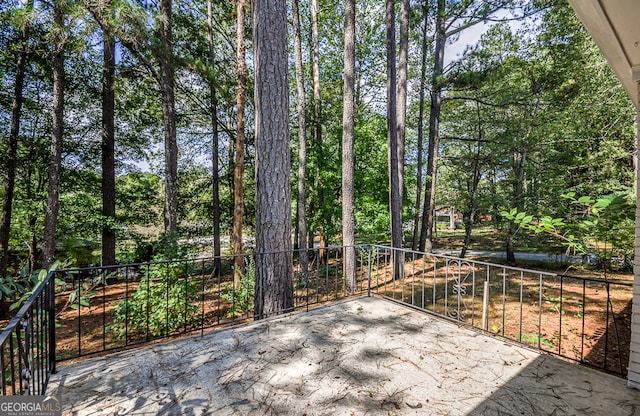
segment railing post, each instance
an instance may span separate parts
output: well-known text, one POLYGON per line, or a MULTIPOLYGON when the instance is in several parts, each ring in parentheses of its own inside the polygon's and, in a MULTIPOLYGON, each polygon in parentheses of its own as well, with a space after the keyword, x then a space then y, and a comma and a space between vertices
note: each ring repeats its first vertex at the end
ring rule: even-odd
POLYGON ((367 282, 368 280, 367 289, 367 296, 371 298, 371 277, 372 263, 371 265, 372 259, 372 247, 371 245, 367 245, 368 257, 368 269, 367 282))
POLYGON ((49 277, 49 288, 48 286, 49 294, 49 343, 48 347, 49 355, 49 364, 51 373, 54 374, 56 373, 56 343, 55 320, 55 271, 52 271, 49 277))
POLYGON ((483 287, 483 300, 482 323, 482 329, 486 331, 488 330, 488 319, 489 297, 489 284, 488 280, 485 280, 483 287))

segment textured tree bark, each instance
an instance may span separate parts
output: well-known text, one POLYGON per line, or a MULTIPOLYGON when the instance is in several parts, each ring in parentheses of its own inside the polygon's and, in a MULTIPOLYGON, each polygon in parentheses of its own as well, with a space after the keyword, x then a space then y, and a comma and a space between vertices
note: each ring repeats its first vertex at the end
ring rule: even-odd
MULTIPOLYGON (((392 247, 397 248, 402 248, 402 205, 398 169, 399 163, 398 159, 397 124, 396 116, 397 112, 396 91, 397 84, 396 73, 396 53, 394 0, 386 0, 386 7, 387 60, 387 122, 388 130, 387 134, 388 154, 389 179, 391 230, 391 239, 392 247)), ((401 276, 401 268, 402 258, 401 253, 396 251, 393 256, 394 260, 394 271, 393 275, 396 279, 401 276)))
MULTIPOLYGON (((322 124, 322 111, 321 88, 319 65, 319 29, 318 25, 319 9, 318 0, 311 0, 312 34, 312 63, 314 110, 314 125, 315 145, 318 156, 316 170, 316 187, 318 190, 317 212, 321 213, 324 205, 324 193, 322 189, 323 184, 320 175, 324 168, 323 163, 324 158, 323 151, 322 124)), ((321 264, 326 264, 327 256, 326 243, 323 225, 321 221, 318 226, 319 242, 320 249, 319 254, 321 264)))
MULTIPOLYGON (((243 209, 244 202, 243 197, 244 154, 245 136, 245 117, 246 83, 245 32, 245 0, 237 0, 236 48, 237 99, 237 123, 236 144, 234 174, 234 200, 233 223, 233 244, 234 254, 241 254, 243 250, 242 233, 243 209)), ((234 287, 239 288, 241 278, 244 273, 244 257, 237 256, 234 260, 235 265, 234 272, 234 287)))
POLYGON ((54 22, 57 29, 54 44, 55 50, 53 62, 53 110, 51 156, 49 170, 48 194, 44 230, 42 267, 46 269, 53 264, 55 257, 56 233, 58 220, 61 166, 63 145, 64 115, 64 85, 65 81, 64 52, 66 38, 64 32, 64 12, 59 3, 54 2, 54 22))
POLYGON ((160 0, 160 9, 162 16, 160 24, 160 38, 163 49, 160 54, 161 78, 160 82, 162 91, 165 151, 165 187, 164 220, 165 232, 173 233, 177 231, 177 170, 178 156, 175 103, 175 83, 173 55, 172 10, 172 0, 160 0))
MULTIPOLYGON (((30 238, 28 243, 29 253, 28 264, 29 272, 32 273, 38 265, 39 259, 38 241, 42 231, 39 229, 37 224, 38 216, 35 212, 32 212, 29 218, 29 223, 28 227, 30 238)), ((41 194, 45 188, 45 181, 43 169, 37 169, 37 167, 32 164, 27 164, 26 179, 26 201, 33 201, 35 195, 41 194), (33 180, 34 176, 37 177, 35 181, 33 180)), ((28 156, 29 160, 34 158, 35 150, 32 145, 30 147, 28 156)))
MULTIPOLYGON (((103 70, 102 93, 102 216, 115 222, 116 210, 115 167, 115 140, 114 119, 115 97, 114 90, 115 60, 115 41, 111 34, 106 30, 103 34, 103 70)), ((102 226, 102 255, 101 262, 103 266, 116 264, 115 250, 116 246, 116 237, 112 221, 102 226)))
POLYGON ((354 106, 355 72, 355 0, 345 0, 344 48, 344 82, 343 115, 342 158, 342 227, 344 258, 344 276, 349 292, 354 294, 356 287, 355 230, 355 198, 354 189, 355 167, 354 138, 354 106))
POLYGON ((409 21, 410 5, 409 0, 402 0, 400 12, 400 26, 399 30, 400 34, 397 75, 398 73, 397 113, 396 117, 397 127, 396 135, 397 133, 398 169, 399 197, 402 205, 404 198, 404 170, 405 148, 406 124, 407 93, 408 75, 408 56, 409 34, 409 21))
POLYGON ((423 135, 425 90, 426 78, 426 66, 427 48, 428 26, 428 2, 425 1, 423 12, 424 16, 424 22, 422 36, 421 69, 419 93, 418 137, 417 138, 417 165, 416 188, 416 195, 414 225, 412 245, 412 250, 417 250, 419 245, 420 235, 420 226, 422 194, 423 168, 423 135))
MULTIPOLYGON (((12 216, 12 207, 15 184, 16 162, 18 142, 18 138, 20 131, 21 114, 23 99, 23 93, 26 67, 28 58, 28 42, 30 25, 26 25, 24 33, 20 53, 17 61, 10 131, 8 140, 4 180, 4 191, 2 205, 2 217, 0 221, 0 277, 6 276, 8 257, 8 252, 10 232, 12 216)), ((30 0, 26 9, 29 13, 33 8, 33 0, 30 0)))
POLYGON ((429 126, 428 153, 425 196, 423 212, 423 216, 419 251, 426 252, 432 252, 432 239, 433 233, 435 200, 439 143, 439 123, 442 100, 442 78, 444 67, 444 52, 446 40, 445 25, 445 0, 438 0, 437 6, 436 31, 436 38, 434 56, 435 57, 431 91, 431 102, 429 126))
MULTIPOLYGON (((212 143, 212 181, 213 203, 213 222, 214 244, 214 265, 218 271, 221 267, 220 217, 219 174, 219 144, 216 89, 213 80, 210 80, 210 94, 211 120, 213 132, 212 143)), ((211 66, 211 70, 215 70, 215 57, 213 39, 213 32, 212 23, 213 19, 212 6, 212 0, 207 0, 207 23, 209 55, 209 62, 211 66)))
POLYGON ((277 313, 293 310, 293 298, 291 240, 289 115, 287 16, 286 0, 256 0, 253 7, 254 58, 255 70, 255 123, 256 145, 256 279, 255 312, 258 319, 277 313))
POLYGON ((298 0, 293 0, 292 5, 294 36, 294 45, 298 116, 299 130, 298 135, 299 139, 297 197, 297 242, 299 250, 300 276, 300 281, 307 283, 308 277, 307 228, 306 211, 306 157, 307 152, 306 133, 306 98, 304 86, 304 78, 302 58, 300 18, 298 0))

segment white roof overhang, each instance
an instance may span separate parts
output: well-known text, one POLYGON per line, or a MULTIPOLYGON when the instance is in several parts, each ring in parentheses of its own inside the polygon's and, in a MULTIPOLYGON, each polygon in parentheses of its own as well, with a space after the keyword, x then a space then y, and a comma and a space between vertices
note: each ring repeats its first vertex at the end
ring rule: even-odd
POLYGON ((638 90, 635 82, 640 80, 640 0, 568 0, 578 17, 592 37, 614 71, 634 103, 638 108, 638 90))

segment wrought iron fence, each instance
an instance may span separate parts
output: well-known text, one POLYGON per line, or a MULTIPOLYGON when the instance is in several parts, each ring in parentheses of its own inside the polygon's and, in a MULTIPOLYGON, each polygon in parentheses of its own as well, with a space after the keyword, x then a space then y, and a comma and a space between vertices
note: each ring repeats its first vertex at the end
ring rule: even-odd
POLYGON ((358 247, 328 247, 282 253, 251 254, 102 267, 62 270, 54 272, 58 282, 56 299, 57 335, 56 358, 60 361, 121 349, 164 338, 205 331, 211 328, 254 320, 273 314, 308 309, 314 306, 343 299, 354 294, 366 293, 367 288, 369 252, 358 247), (290 261, 292 281, 288 282, 291 286, 292 299, 272 300, 272 304, 283 305, 259 316, 254 306, 256 263, 269 262, 279 255, 290 261), (344 250, 353 250, 356 258, 356 284, 352 291, 347 286, 343 270, 344 250))
POLYGON ((480 331, 623 376, 628 365, 632 287, 631 283, 588 279, 373 245, 330 247, 283 253, 252 254, 52 271, 0 336, 0 365, 3 370, 2 394, 43 394, 56 362, 123 349, 165 338, 206 331, 212 328, 250 321, 267 316, 256 311, 254 297, 257 266, 283 255, 290 267, 290 299, 278 299, 272 304, 283 305, 267 312, 273 314, 303 310, 356 295, 378 295, 480 331), (349 283, 344 276, 344 253, 350 249, 355 257, 354 279, 349 283))
POLYGON ((629 357, 631 318, 632 283, 628 282, 576 277, 477 261, 378 246, 373 246, 371 286, 373 293, 487 333, 618 375, 626 376, 629 357), (400 259, 402 266, 394 271, 394 258, 400 259))
POLYGON ((51 375, 55 370, 56 361, 55 352, 55 318, 54 314, 55 284, 53 277, 53 273, 49 273, 45 278, 35 289, 27 301, 0 335, 0 367, 2 371, 2 395, 44 394, 51 375))

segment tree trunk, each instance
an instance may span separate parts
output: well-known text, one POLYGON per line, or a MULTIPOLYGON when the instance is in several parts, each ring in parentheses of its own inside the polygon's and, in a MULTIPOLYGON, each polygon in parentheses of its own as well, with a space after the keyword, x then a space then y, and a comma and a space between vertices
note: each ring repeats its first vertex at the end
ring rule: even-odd
POLYGON ((102 215, 109 220, 102 228, 102 257, 101 262, 103 266, 115 264, 116 235, 113 227, 115 222, 116 212, 115 167, 115 131, 114 127, 115 107, 114 81, 115 69, 115 39, 106 29, 103 35, 103 70, 102 93, 102 215))
MULTIPOLYGON (((233 249, 235 255, 241 254, 243 250, 242 232, 243 210, 243 180, 244 170, 245 118, 246 84, 245 32, 245 0, 237 0, 236 52, 237 94, 237 122, 236 145, 234 173, 234 200, 233 223, 233 249)), ((239 288, 241 277, 244 273, 244 257, 236 256, 234 259, 235 266, 234 273, 234 287, 239 288)))
MULTIPOLYGON (((527 157, 527 145, 525 144, 523 149, 520 154, 519 161, 518 159, 517 164, 515 190, 515 196, 516 206, 519 212, 524 211, 524 196, 525 176, 525 172, 527 157)), ((512 221, 510 221, 506 245, 506 259, 508 264, 515 264, 514 237, 519 227, 512 221)))
POLYGON ((397 73, 398 77, 397 108, 396 120, 397 124, 397 133, 398 169, 399 196, 402 210, 404 198, 404 169, 405 147, 406 125, 407 92, 408 76, 408 56, 409 34, 409 22, 410 4, 409 0, 401 0, 400 19, 400 33, 398 63, 397 73))
POLYGON ((64 116, 64 85, 65 81, 64 54, 65 41, 64 26, 64 12, 57 1, 53 8, 54 18, 54 23, 57 29, 54 43, 55 51, 53 61, 53 110, 51 156, 49 170, 48 194, 44 230, 42 267, 47 269, 53 264, 55 259, 56 237, 58 218, 60 185, 61 167, 63 144, 64 116))
POLYGON ((255 72, 255 118, 256 150, 256 271, 255 312, 258 319, 277 313, 293 310, 293 270, 291 250, 290 161, 288 68, 287 13, 286 0, 256 0, 253 9, 254 56, 255 72))
MULTIPOLYGON (((2 205, 2 217, 0 221, 0 278, 6 276, 7 272, 9 240, 12 216, 12 210, 15 182, 17 149, 20 130, 21 115, 25 74, 28 56, 28 39, 30 26, 26 25, 20 52, 17 62, 15 80, 10 131, 7 149, 4 180, 4 191, 2 205)), ((29 0, 26 11, 29 12, 33 9, 33 0, 29 0)))
POLYGON ((439 123, 442 99, 442 80, 444 65, 444 53, 446 41, 445 24, 445 0, 438 0, 437 7, 436 32, 436 38, 434 54, 434 67, 431 86, 431 102, 429 126, 429 137, 424 208, 423 209, 423 217, 419 250, 425 252, 431 252, 433 231, 438 157, 439 143, 439 123))
MULTIPOLYGON (((38 263, 38 238, 41 234, 41 230, 38 230, 37 222, 38 218, 37 214, 35 212, 31 211, 29 219, 29 227, 28 227, 30 238, 28 243, 29 253, 28 263, 29 273, 30 274, 34 271, 38 263)), ((26 200, 29 204, 33 204, 34 200, 34 194, 41 194, 44 190, 44 180, 42 177, 41 170, 32 164, 28 164, 26 174, 26 200), (35 187, 32 182, 34 174, 34 166, 37 169, 36 172, 38 179, 35 187)), ((28 160, 33 160, 35 152, 34 146, 29 146, 28 160)))
POLYGON ((302 58, 300 18, 298 0, 292 0, 294 37, 295 70, 296 72, 297 106, 299 129, 298 136, 299 140, 297 198, 297 246, 299 250, 300 274, 300 281, 307 283, 308 277, 307 230, 306 211, 306 157, 307 152, 306 143, 306 98, 304 86, 304 78, 302 58))
POLYGON ((426 74, 427 43, 428 29, 428 2, 425 1, 423 10, 424 18, 424 23, 422 35, 421 69, 419 93, 418 135, 417 140, 417 166, 416 189, 416 195, 414 225, 412 244, 412 250, 417 250, 419 245, 420 233, 420 214, 422 198, 422 189, 423 151, 423 133, 426 74))
POLYGON ((342 229, 344 252, 344 276, 349 292, 353 294, 357 287, 356 276, 355 240, 355 198, 354 189, 355 167, 354 138, 354 106, 355 72, 355 0, 346 0, 345 5, 344 50, 344 81, 343 114, 342 157, 342 229))
MULTIPOLYGON (((473 173, 469 195, 469 205, 463 214, 463 218, 465 229, 465 234, 460 256, 461 258, 465 257, 471 238, 471 234, 473 226, 473 221, 476 215, 478 187, 480 179, 480 157, 481 151, 480 142, 476 142, 476 150, 472 164, 473 173)), ((479 131, 479 139, 482 139, 481 131, 479 131)))
MULTIPOLYGON (((214 266, 218 272, 221 268, 220 216, 219 173, 219 141, 218 128, 217 105, 217 100, 215 84, 212 78, 209 80, 210 88, 211 121, 213 130, 212 141, 212 180, 213 202, 213 222, 214 244, 214 266)), ((212 0, 207 0, 207 21, 209 56, 209 62, 211 67, 211 71, 215 71, 215 59, 212 22, 213 18, 212 7, 212 0)))
POLYGON ((165 188, 164 221, 165 232, 173 233, 177 232, 177 170, 178 156, 175 103, 175 82, 173 52, 172 13, 172 0, 160 0, 160 9, 162 16, 160 38, 163 49, 160 56, 161 76, 161 86, 163 106, 164 135, 165 149, 165 188))
MULTIPOLYGON (((396 56, 395 23, 394 0, 387 0, 386 5, 387 62, 387 124, 388 130, 387 134, 388 156, 390 204, 391 234, 391 239, 392 247, 397 248, 402 248, 402 206, 398 168, 399 164, 398 157, 397 128, 396 111, 397 113, 396 100, 396 56)), ((402 257, 400 252, 394 252, 394 270, 393 275, 395 279, 401 277, 401 261, 402 257)))
MULTIPOLYGON (((322 213, 322 209, 324 205, 324 193, 322 189, 322 182, 320 174, 324 169, 323 162, 322 119, 321 85, 320 81, 319 62, 319 32, 318 23, 319 9, 318 0, 311 0, 312 30, 312 60, 314 111, 314 128, 316 152, 318 153, 316 171, 317 180, 316 185, 318 192, 318 199, 316 209, 317 212, 322 213)), ((320 263, 325 264, 327 260, 326 242, 322 217, 318 224, 319 244, 320 248, 319 251, 320 263)))
MULTIPOLYGON (((534 123, 537 118, 542 100, 542 96, 540 92, 531 111, 531 120, 528 121, 527 129, 522 138, 522 149, 519 153, 519 160, 513 162, 515 177, 514 201, 519 212, 523 212, 525 208, 526 178, 526 167, 528 155, 528 143, 534 127, 534 123)), ((506 244, 506 259, 508 264, 515 264, 514 237, 519 228, 512 219, 509 223, 509 227, 506 244)))

